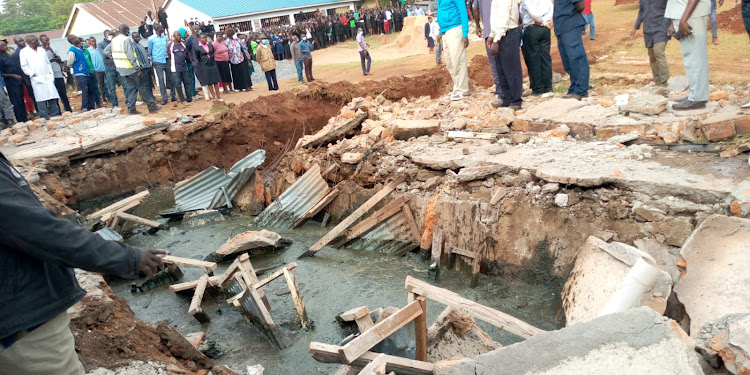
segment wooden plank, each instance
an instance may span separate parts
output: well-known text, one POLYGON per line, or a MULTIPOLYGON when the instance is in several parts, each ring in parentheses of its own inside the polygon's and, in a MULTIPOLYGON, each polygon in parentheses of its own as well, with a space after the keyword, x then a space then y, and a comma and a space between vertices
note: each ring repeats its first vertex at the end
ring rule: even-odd
POLYGON ((197 332, 186 334, 185 337, 192 345, 196 347, 199 346, 205 337, 205 333, 201 331, 197 332))
POLYGON ((100 221, 105 222, 109 221, 117 217, 117 213, 120 212, 125 212, 131 209, 136 207, 142 203, 143 199, 144 198, 141 198, 113 212, 105 214, 99 218, 100 221))
POLYGON ((424 297, 417 297, 416 299, 420 306, 422 314, 414 320, 414 322, 416 345, 415 359, 421 361, 427 361, 427 332, 426 309, 426 301, 424 297))
POLYGON ((129 197, 112 204, 102 209, 91 214, 86 217, 87 220, 92 220, 105 214, 112 212, 117 211, 131 203, 140 199, 147 197, 151 193, 147 190, 129 197))
POLYGON ((200 323, 205 323, 210 322, 210 317, 202 311, 200 305, 202 301, 204 293, 209 281, 209 276, 205 273, 199 280, 188 311, 190 315, 194 316, 200 323))
POLYGON ((385 354, 381 354, 377 355, 374 360, 365 366, 357 375, 385 375, 386 363, 385 354))
POLYGON ((379 210, 353 227, 352 229, 348 231, 343 239, 336 244, 336 247, 340 247, 366 233, 381 223, 397 213, 402 211, 402 208, 408 199, 407 197, 402 196, 389 203, 379 210))
POLYGON ((487 140, 494 140, 498 139, 498 135, 493 133, 467 132, 469 131, 450 131, 447 133, 447 137, 452 138, 480 139, 487 140))
POLYGON ((355 308, 351 309, 339 315, 340 319, 345 322, 354 321, 357 319, 365 316, 369 316, 369 310, 367 306, 362 306, 355 308))
POLYGON ((303 329, 307 329, 308 325, 308 319, 305 308, 299 288, 292 270, 286 267, 282 268, 285 277, 294 302, 295 306, 300 317, 301 323, 303 329))
MULTIPOLYGON (((178 292, 192 289, 196 288, 200 280, 198 280, 170 285, 169 289, 174 292, 178 292)), ((209 279, 209 285, 214 286, 218 285, 218 281, 221 276, 210 276, 209 279)))
POLYGON ((292 228, 296 228, 298 226, 303 222, 308 219, 316 215, 336 198, 340 192, 339 188, 335 188, 330 190, 328 194, 313 206, 298 219, 292 226, 292 228))
POLYGON ((225 288, 228 281, 230 281, 234 273, 236 272, 240 262, 249 259, 249 256, 246 252, 235 259, 225 271, 222 275, 219 276, 217 283, 220 287, 225 288))
POLYGON ((416 294, 457 309, 464 311, 477 318, 487 322, 497 327, 508 331, 524 338, 528 338, 544 331, 533 326, 519 319, 494 309, 482 305, 464 298, 454 292, 434 286, 407 275, 406 282, 406 291, 416 294))
POLYGON ((234 300, 235 301, 242 299, 247 294, 247 290, 246 289, 236 295, 231 297, 225 301, 229 304, 234 304, 234 300))
POLYGON ((405 204, 401 207, 403 211, 412 234, 414 238, 415 243, 418 244, 421 242, 421 234, 413 215, 411 210, 408 205, 409 204, 405 204))
POLYGON ((117 231, 117 228, 120 223, 120 217, 116 215, 118 213, 116 212, 114 216, 115 217, 112 217, 108 226, 114 230, 117 231))
POLYGON ((394 180, 386 185, 377 193, 351 214, 351 215, 341 222, 322 238, 311 247, 303 256, 311 256, 313 255, 334 240, 383 199, 395 189, 400 184, 404 181, 406 176, 402 174, 394 180))
POLYGON ((433 233, 432 245, 431 250, 431 257, 433 262, 440 262, 442 257, 443 241, 443 234, 442 229, 439 225, 435 225, 433 233))
POLYGON ((374 346, 422 314, 422 310, 418 301, 414 301, 378 323, 339 349, 339 354, 343 363, 350 364, 374 346))
POLYGON ((130 221, 135 223, 153 228, 160 229, 164 229, 165 226, 155 221, 143 218, 130 214, 123 212, 118 211, 116 214, 117 217, 124 220, 130 221))
MULTIPOLYGON (((402 375, 430 375, 434 373, 435 365, 428 362, 418 361, 390 355, 385 355, 386 371, 392 371, 402 375)), ((342 363, 338 353, 341 346, 327 344, 316 342, 310 342, 308 351, 316 361, 323 363, 342 363)), ((368 351, 352 362, 351 365, 360 368, 364 367, 375 359, 381 353, 374 353, 368 351)))
POLYGON ((289 264, 272 273, 272 274, 252 286, 256 289, 258 289, 266 285, 274 280, 279 277, 285 274, 285 270, 291 270, 297 267, 297 262, 293 262, 289 264))
MULTIPOLYGON (((262 315, 257 317, 265 327, 267 329, 272 332, 275 330, 276 326, 260 294, 253 288, 249 288, 246 282, 245 272, 240 269, 240 274, 236 276, 236 280, 240 283, 242 289, 247 291, 247 292, 244 298, 251 298, 262 315)), ((241 298, 234 301, 235 306, 241 306, 241 298)))
POLYGON ((208 274, 217 268, 217 264, 213 262, 210 262, 179 257, 168 255, 162 256, 163 262, 169 263, 176 264, 181 266, 204 269, 208 274))
POLYGON ((334 163, 329 166, 322 172, 321 176, 323 179, 327 179, 327 176, 334 171, 339 169, 339 165, 335 163, 334 163))
POLYGON ((369 314, 366 314, 368 315, 355 319, 356 323, 360 332, 362 333, 366 331, 374 326, 374 322, 369 314))
POLYGON ((452 247, 450 251, 451 253, 459 255, 473 259, 477 259, 479 255, 475 252, 473 252, 453 247, 452 247))

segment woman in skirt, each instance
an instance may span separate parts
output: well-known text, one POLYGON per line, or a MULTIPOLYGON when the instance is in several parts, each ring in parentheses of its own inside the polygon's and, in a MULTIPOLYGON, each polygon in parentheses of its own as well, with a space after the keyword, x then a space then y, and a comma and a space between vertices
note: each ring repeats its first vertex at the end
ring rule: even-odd
POLYGON ((220 85, 223 87, 224 94, 229 94, 232 90, 232 77, 229 59, 228 49, 224 41, 223 34, 217 33, 212 44, 214 49, 214 58, 221 77, 220 85))
POLYGON ((200 74, 198 76, 201 86, 208 86, 208 89, 211 96, 215 101, 223 101, 220 96, 220 91, 217 83, 221 81, 221 76, 214 57, 215 52, 212 44, 208 43, 206 34, 200 34, 199 44, 195 46, 194 50, 200 69, 200 74))
POLYGON ((228 56, 235 90, 244 91, 248 91, 252 86, 249 75, 248 59, 243 48, 241 41, 235 38, 236 30, 229 28, 225 30, 227 37, 225 41, 225 45, 228 51, 228 56))

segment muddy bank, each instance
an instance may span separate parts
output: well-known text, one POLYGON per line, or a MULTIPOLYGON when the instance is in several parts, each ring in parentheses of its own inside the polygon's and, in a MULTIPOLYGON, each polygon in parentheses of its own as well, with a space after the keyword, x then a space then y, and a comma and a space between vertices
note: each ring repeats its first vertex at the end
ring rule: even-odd
POLYGON ((258 149, 265 149, 267 157, 264 167, 270 167, 304 135, 314 133, 321 129, 343 104, 355 97, 382 95, 393 100, 426 95, 436 97, 442 95, 451 79, 445 70, 435 68, 415 77, 395 77, 382 81, 370 81, 360 84, 341 82, 332 84, 314 83, 297 91, 262 97, 239 106, 215 107, 210 113, 190 124, 152 136, 150 140, 134 143, 129 151, 70 161, 65 158, 46 160, 45 167, 49 173, 40 173, 40 185, 51 195, 62 202, 70 204, 79 200, 105 195, 111 195, 131 191, 140 186, 149 188, 168 185, 193 175, 212 165, 222 168, 229 168, 239 159, 258 149))

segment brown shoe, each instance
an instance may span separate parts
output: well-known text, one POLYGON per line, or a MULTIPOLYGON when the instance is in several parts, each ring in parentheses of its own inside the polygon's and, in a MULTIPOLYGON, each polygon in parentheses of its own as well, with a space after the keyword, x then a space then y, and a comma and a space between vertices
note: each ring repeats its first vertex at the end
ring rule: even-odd
POLYGON ((706 107, 706 101, 696 102, 688 100, 686 100, 686 101, 673 104, 672 108, 675 110, 680 111, 685 110, 702 109, 706 107))

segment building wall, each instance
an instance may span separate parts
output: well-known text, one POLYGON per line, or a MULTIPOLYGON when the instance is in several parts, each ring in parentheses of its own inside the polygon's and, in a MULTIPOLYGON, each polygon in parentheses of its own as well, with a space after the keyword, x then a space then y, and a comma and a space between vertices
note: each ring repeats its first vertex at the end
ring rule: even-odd
MULTIPOLYGON (((210 20, 213 21, 211 17, 188 6, 178 0, 171 0, 165 9, 167 13, 169 26, 170 26, 170 31, 175 31, 184 26, 184 21, 197 17, 199 21, 206 22, 210 20)), ((215 1, 222 1, 220 0, 212 0, 215 1)))
POLYGON ((218 26, 234 23, 252 21, 254 26, 260 24, 259 20, 274 17, 289 17, 290 21, 290 24, 294 24, 294 19, 293 15, 302 11, 303 13, 316 11, 316 9, 320 9, 321 13, 325 15, 328 9, 334 9, 344 7, 349 7, 350 10, 354 10, 354 1, 349 2, 342 2, 321 6, 302 7, 280 11, 271 11, 262 13, 243 16, 229 17, 224 17, 214 20, 214 24, 218 26))
POLYGON ((102 34, 104 30, 110 28, 92 15, 84 10, 80 9, 77 12, 75 17, 68 32, 68 35, 73 34, 78 36, 85 35, 94 34, 98 35, 102 34))

